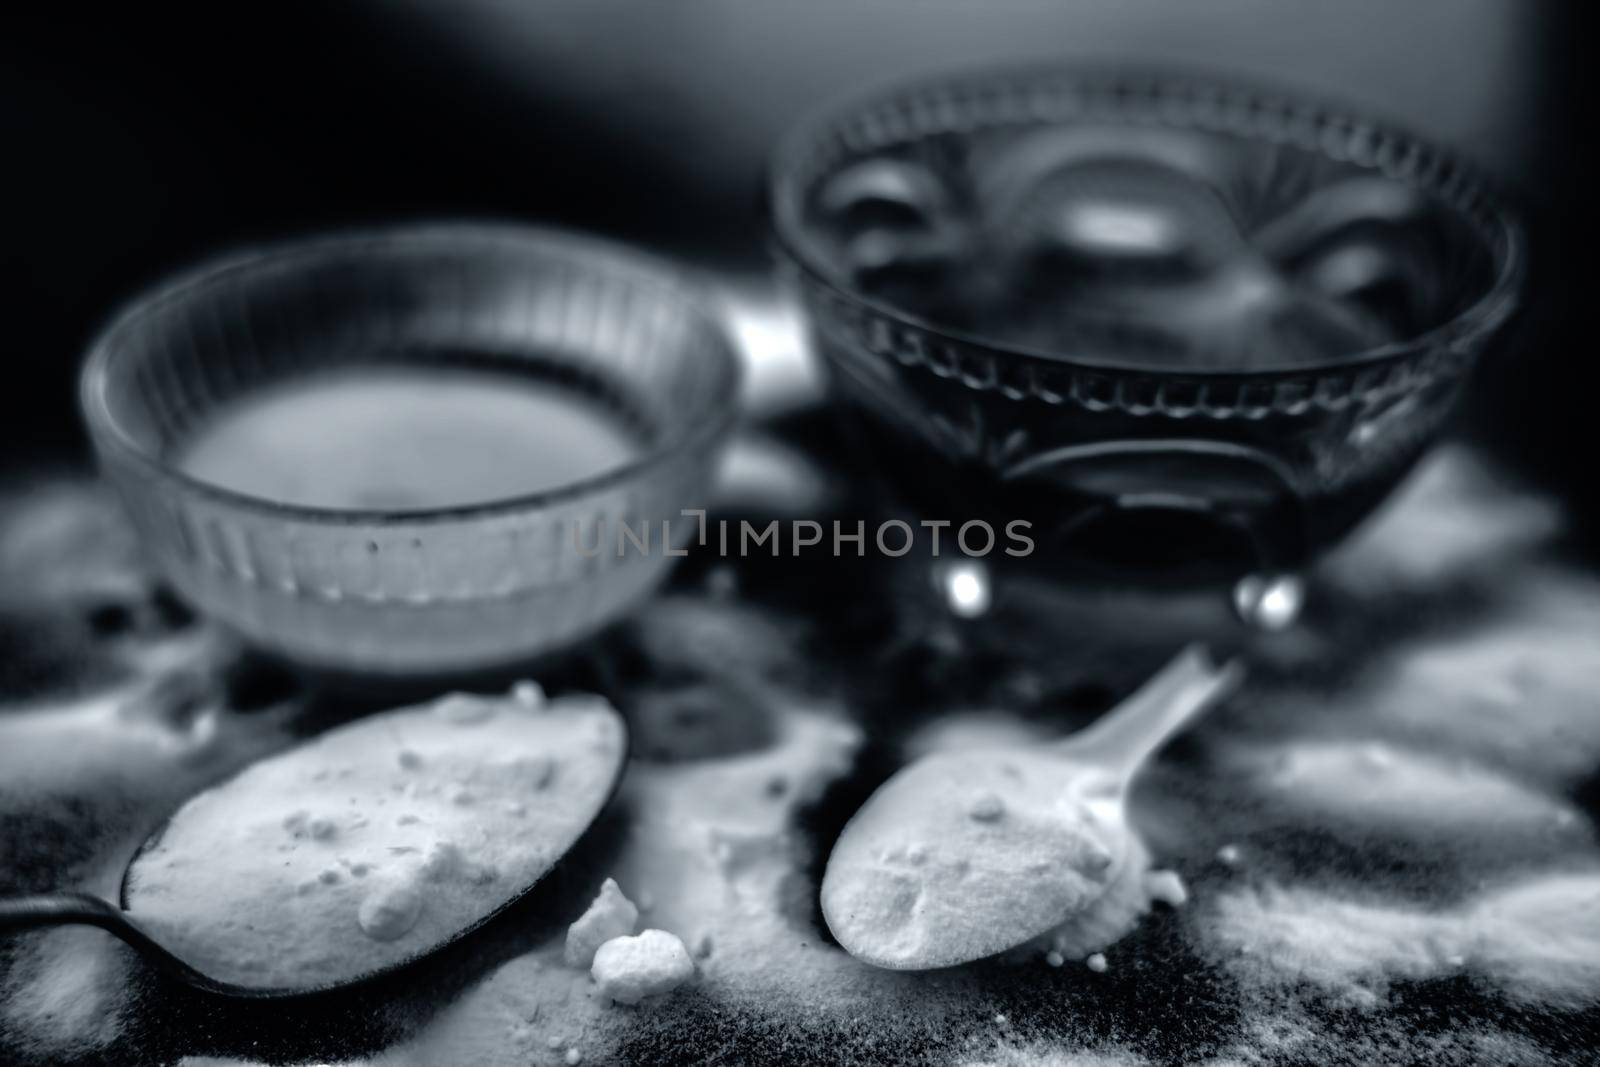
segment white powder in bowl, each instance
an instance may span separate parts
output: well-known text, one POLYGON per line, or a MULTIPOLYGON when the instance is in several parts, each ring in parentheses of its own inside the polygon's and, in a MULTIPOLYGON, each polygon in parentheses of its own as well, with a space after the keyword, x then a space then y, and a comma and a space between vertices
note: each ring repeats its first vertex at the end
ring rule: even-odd
POLYGON ((187 802, 129 870, 127 902, 131 915, 180 956, 213 978, 251 988, 307 988, 342 982, 410 959, 472 925, 538 880, 590 824, 610 794, 626 750, 621 717, 599 697, 573 696, 546 702, 536 686, 522 685, 504 699, 453 694, 431 704, 368 717, 262 762, 187 802))

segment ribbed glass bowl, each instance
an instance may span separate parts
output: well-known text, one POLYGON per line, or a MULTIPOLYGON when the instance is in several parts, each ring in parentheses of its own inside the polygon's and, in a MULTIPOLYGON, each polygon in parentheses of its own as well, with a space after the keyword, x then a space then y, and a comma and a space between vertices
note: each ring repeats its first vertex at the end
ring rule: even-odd
POLYGON ((1067 548, 1087 519, 1147 510, 1205 516, 1240 531, 1257 568, 1295 571, 1340 537, 1382 500, 1440 431, 1467 371, 1514 307, 1524 264, 1520 233, 1467 168, 1434 146, 1382 125, 1271 92, 1166 75, 1025 68, 920 84, 847 105, 801 125, 780 145, 770 173, 770 210, 780 257, 794 280, 838 399, 897 489, 940 518, 1030 518, 1041 555, 1067 548))
POLYGON ((103 473, 117 489, 153 560, 184 597, 258 646, 307 665, 343 673, 417 677, 507 667, 575 642, 620 616, 656 588, 672 561, 660 543, 647 552, 594 551, 596 533, 649 522, 657 536, 668 518, 678 546, 696 529, 679 511, 705 506, 718 452, 735 419, 740 366, 719 324, 670 269, 618 247, 564 233, 502 226, 432 225, 333 237, 268 248, 210 264, 139 299, 95 340, 81 376, 81 403, 103 473), (528 370, 532 360, 545 378, 603 385, 592 396, 613 405, 645 442, 641 457, 628 465, 551 491, 460 507, 386 511, 352 511, 290 506, 198 481, 173 466, 174 451, 219 408, 255 389, 310 373, 408 361, 528 370))

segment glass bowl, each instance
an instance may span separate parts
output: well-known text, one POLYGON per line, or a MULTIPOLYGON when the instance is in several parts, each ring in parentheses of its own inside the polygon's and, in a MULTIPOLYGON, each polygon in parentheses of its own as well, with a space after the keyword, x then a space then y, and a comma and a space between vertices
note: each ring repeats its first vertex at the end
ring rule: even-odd
POLYGON ((1296 572, 1341 537, 1391 490, 1440 431, 1468 369, 1515 306, 1524 258, 1521 234, 1466 167, 1435 147, 1384 126, 1270 92, 1160 74, 1026 68, 913 85, 833 110, 799 126, 777 150, 769 182, 770 211, 781 262, 794 281, 841 406, 900 496, 942 519, 1029 519, 1038 556, 1071 557, 1097 521, 1159 514, 1154 536, 1101 538, 1099 546, 1143 557, 1196 555, 1196 525, 1223 532, 1247 572, 1296 572))
POLYGON ((332 672, 405 677, 453 674, 510 666, 579 640, 620 616, 654 589, 696 525, 679 511, 704 506, 719 452, 736 415, 739 365, 719 324, 671 269, 621 248, 566 233, 488 225, 430 225, 318 239, 254 251, 205 266, 135 301, 93 344, 81 376, 81 403, 103 473, 117 490, 155 563, 183 596, 263 649, 332 672), (580 387, 627 422, 642 441, 640 459, 554 490, 463 506, 361 511, 285 505, 200 481, 176 468, 174 451, 220 407, 254 390, 313 372, 397 363, 531 372, 580 387), (596 540, 619 523, 661 530, 672 519, 672 542, 622 554, 596 540))

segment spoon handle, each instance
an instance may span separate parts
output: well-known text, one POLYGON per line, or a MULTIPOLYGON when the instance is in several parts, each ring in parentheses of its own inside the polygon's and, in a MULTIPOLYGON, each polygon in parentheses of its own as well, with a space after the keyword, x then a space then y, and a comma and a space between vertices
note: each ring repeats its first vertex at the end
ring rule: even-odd
POLYGON ((76 891, 61 891, 52 893, 0 898, 0 933, 59 925, 79 924, 96 926, 114 935, 139 951, 162 960, 169 958, 170 954, 127 917, 122 910, 101 897, 76 891))
POLYGON ((52 926, 77 924, 96 926, 112 934, 143 953, 163 961, 170 958, 170 954, 127 917, 122 910, 101 897, 76 891, 61 891, 49 893, 0 898, 0 933, 52 926))
POLYGON ((99 896, 73 891, 48 893, 0 898, 0 934, 57 925, 89 925, 99 927, 120 939, 163 970, 203 990, 230 995, 241 995, 241 990, 216 981, 196 970, 151 938, 117 906, 99 896))
POLYGON ((0 898, 0 931, 20 930, 54 925, 77 924, 94 925, 120 935, 122 928, 131 926, 119 909, 100 897, 81 892, 61 891, 52 893, 0 898))
POLYGON ((1125 785, 1167 739, 1231 692, 1244 674, 1237 660, 1214 668, 1203 645, 1189 645, 1131 695, 1089 727, 1073 735, 1068 744, 1075 757, 1091 757, 1103 767, 1116 774, 1125 785))

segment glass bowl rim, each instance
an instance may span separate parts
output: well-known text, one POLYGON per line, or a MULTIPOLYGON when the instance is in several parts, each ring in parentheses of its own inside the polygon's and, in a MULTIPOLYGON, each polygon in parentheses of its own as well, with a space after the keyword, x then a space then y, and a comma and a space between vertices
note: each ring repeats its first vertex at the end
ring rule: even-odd
MULTIPOLYGON (((778 253, 810 281, 846 304, 920 334, 982 353, 987 359, 1042 364, 1061 369, 1187 381, 1268 382, 1364 372, 1462 341, 1483 337, 1503 323, 1515 307, 1527 268, 1525 234, 1489 181, 1456 154, 1391 123, 1353 117, 1361 110, 1327 102, 1324 97, 1182 66, 1045 62, 959 69, 941 74, 898 77, 865 92, 857 91, 813 107, 785 133, 768 159, 765 185, 768 231, 778 253), (1087 357, 1036 346, 1008 342, 941 324, 859 291, 830 268, 799 216, 805 190, 798 188, 795 166, 815 145, 853 119, 882 108, 965 93, 1035 91, 1041 88, 1124 95, 1153 102, 1208 98, 1228 114, 1247 112, 1307 116, 1317 123, 1390 138, 1404 146, 1426 152, 1481 203, 1490 228, 1485 244, 1495 266, 1493 280, 1478 298, 1444 322, 1413 336, 1316 362, 1235 368, 1164 366, 1156 362, 1087 357)), ((1233 134, 1257 141, 1266 140, 1260 133, 1162 117, 1157 122, 1177 128, 1233 134)), ((1418 184, 1424 193, 1462 215, 1469 214, 1433 186, 1418 184)), ((922 130, 904 140, 929 136, 938 130, 922 130)), ((972 127, 1001 125, 978 118, 972 127)))
POLYGON ((335 527, 432 525, 504 516, 568 503, 636 479, 717 439, 730 429, 740 413, 739 393, 744 371, 724 322, 715 312, 706 287, 672 262, 617 242, 558 227, 510 222, 445 220, 352 228, 269 242, 214 255, 143 290, 124 302, 92 339, 79 376, 79 403, 93 443, 132 463, 146 475, 215 502, 269 517, 335 527), (161 455, 137 442, 120 422, 105 395, 109 369, 122 350, 116 342, 156 310, 178 304, 209 288, 265 267, 316 261, 340 251, 369 255, 386 248, 432 243, 467 250, 494 244, 541 249, 563 259, 581 261, 624 274, 629 280, 680 304, 714 342, 704 356, 717 362, 714 392, 707 398, 706 417, 674 440, 615 468, 553 488, 462 505, 385 509, 348 509, 287 503, 221 486, 185 473, 161 455))

